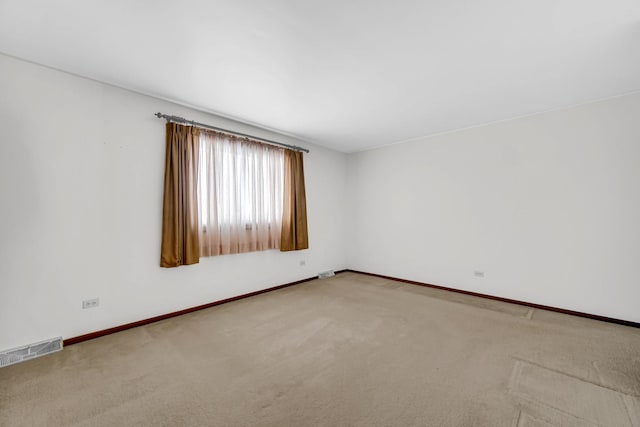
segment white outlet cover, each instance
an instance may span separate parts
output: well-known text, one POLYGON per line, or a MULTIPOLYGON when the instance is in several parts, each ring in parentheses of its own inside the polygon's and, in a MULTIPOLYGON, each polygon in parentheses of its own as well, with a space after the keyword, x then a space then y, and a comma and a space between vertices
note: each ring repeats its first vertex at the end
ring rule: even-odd
POLYGON ((95 298, 93 299, 83 300, 82 304, 82 308, 85 309, 98 307, 99 305, 99 298, 95 298))

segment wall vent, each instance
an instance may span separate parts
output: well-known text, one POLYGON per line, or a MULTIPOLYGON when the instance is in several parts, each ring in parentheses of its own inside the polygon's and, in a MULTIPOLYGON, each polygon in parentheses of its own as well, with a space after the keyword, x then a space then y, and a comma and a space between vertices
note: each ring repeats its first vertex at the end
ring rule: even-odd
POLYGON ((58 337, 52 339, 12 349, 0 352, 0 367, 3 367, 52 353, 62 350, 63 344, 62 337, 58 337))
POLYGON ((330 271, 321 272, 318 274, 318 278, 321 279, 323 279, 335 276, 335 274, 333 270, 328 270, 330 271))

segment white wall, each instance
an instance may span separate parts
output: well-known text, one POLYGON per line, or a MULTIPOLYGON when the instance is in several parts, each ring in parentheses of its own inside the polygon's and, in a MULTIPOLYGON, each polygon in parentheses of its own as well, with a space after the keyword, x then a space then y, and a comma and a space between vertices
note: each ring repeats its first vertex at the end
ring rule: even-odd
POLYGON ((640 93, 624 97, 414 141, 351 155, 349 161, 352 230, 349 239, 348 264, 350 268, 552 306, 640 322, 640 93), (485 271, 485 278, 474 277, 474 270, 485 271))
POLYGON ((66 338, 313 276, 320 271, 345 268, 343 212, 335 208, 345 203, 346 155, 162 101, 0 55, 0 272, 0 350, 6 349, 60 335, 66 338), (164 150, 164 122, 152 116, 157 111, 184 116, 223 127, 308 147, 311 151, 305 158, 310 244, 310 250, 285 253, 273 251, 205 258, 198 265, 169 269, 159 268, 164 150), (81 310, 81 300, 100 297, 100 308, 81 310))

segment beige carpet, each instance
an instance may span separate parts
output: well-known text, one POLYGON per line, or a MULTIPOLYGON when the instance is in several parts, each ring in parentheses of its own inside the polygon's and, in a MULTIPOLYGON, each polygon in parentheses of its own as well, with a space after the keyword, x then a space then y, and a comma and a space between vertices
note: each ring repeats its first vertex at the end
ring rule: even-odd
POLYGON ((317 280, 68 347, 61 352, 46 357, 0 369, 0 426, 469 426, 640 426, 640 329, 631 328, 345 272, 328 280, 317 280))

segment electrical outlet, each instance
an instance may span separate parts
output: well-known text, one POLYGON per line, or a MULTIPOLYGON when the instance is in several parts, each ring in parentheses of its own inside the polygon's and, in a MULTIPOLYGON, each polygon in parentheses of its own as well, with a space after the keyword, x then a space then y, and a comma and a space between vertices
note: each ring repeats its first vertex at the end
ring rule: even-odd
POLYGON ((304 260, 300 260, 299 263, 300 266, 304 266, 306 265, 306 261, 304 260))
POLYGON ((483 278, 485 277, 485 273, 482 271, 476 271, 478 270, 474 271, 474 276, 476 277, 483 278))
POLYGON ((99 298, 93 298, 95 299, 90 299, 82 301, 82 307, 83 309, 94 308, 99 306, 99 298))

